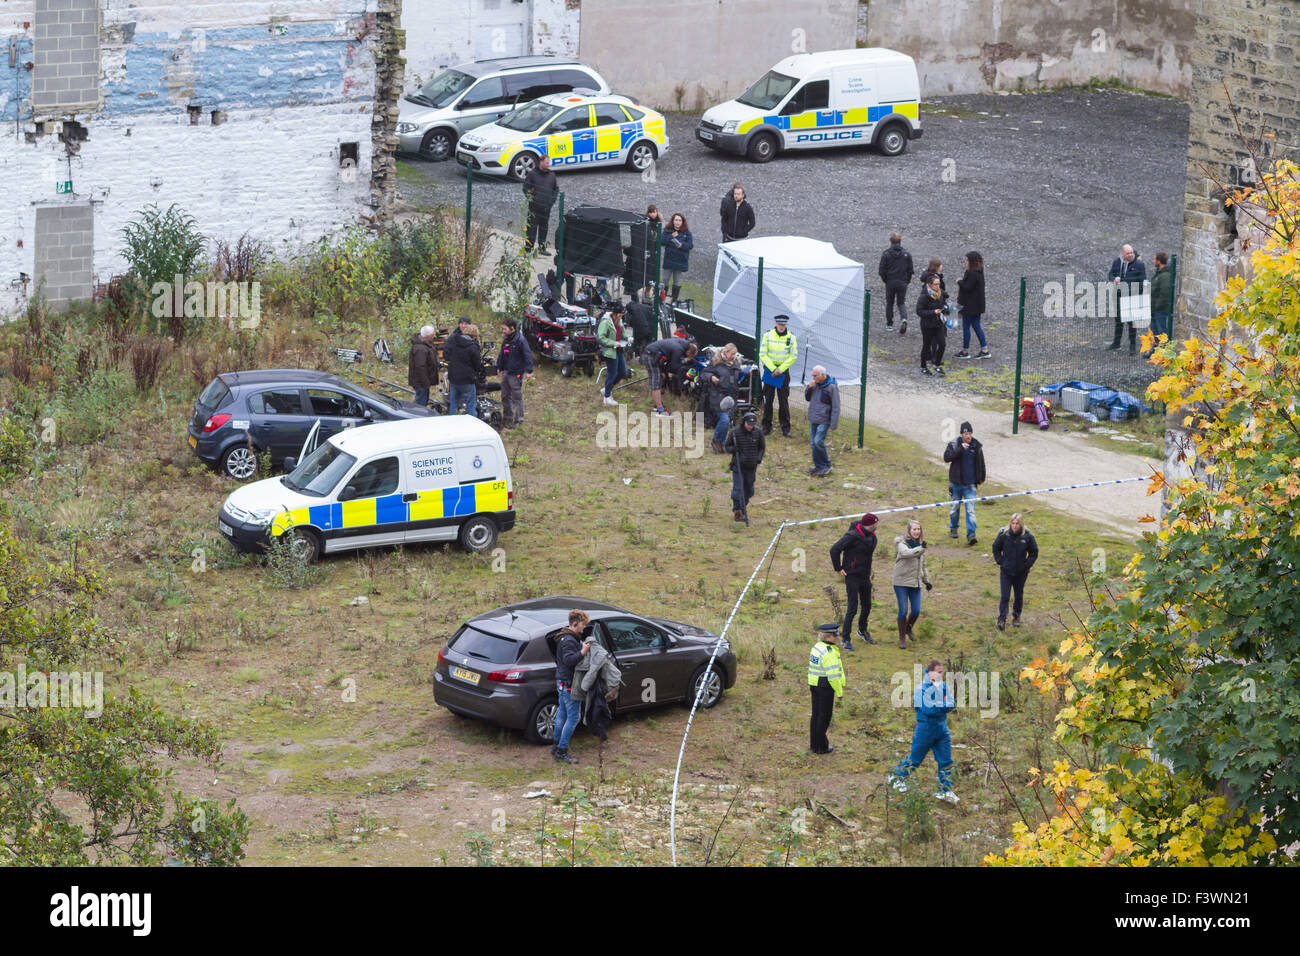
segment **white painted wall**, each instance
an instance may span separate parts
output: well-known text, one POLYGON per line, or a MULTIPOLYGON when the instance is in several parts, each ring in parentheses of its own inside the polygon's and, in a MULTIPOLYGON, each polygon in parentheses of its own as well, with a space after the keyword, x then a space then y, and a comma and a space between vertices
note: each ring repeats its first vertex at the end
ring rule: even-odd
POLYGON ((403 0, 402 24, 406 35, 406 91, 411 90, 440 71, 458 63, 495 56, 539 54, 577 55, 581 9, 577 6, 570 7, 564 0, 528 0, 520 4, 509 0, 438 0, 403 0))

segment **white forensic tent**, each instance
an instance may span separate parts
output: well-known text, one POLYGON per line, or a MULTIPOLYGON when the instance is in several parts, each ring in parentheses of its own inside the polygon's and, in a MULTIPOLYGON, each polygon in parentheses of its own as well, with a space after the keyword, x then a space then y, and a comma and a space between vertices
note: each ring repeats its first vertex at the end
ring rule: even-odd
POLYGON ((734 241, 719 245, 715 275, 712 322, 725 328, 752 336, 755 330, 759 259, 763 259, 762 333, 772 328, 772 317, 781 313, 790 316, 789 328, 796 336, 800 355, 791 370, 791 385, 797 387, 802 377, 811 382, 811 369, 820 364, 842 385, 860 384, 864 282, 864 265, 839 254, 830 243, 799 236, 770 236, 734 241))

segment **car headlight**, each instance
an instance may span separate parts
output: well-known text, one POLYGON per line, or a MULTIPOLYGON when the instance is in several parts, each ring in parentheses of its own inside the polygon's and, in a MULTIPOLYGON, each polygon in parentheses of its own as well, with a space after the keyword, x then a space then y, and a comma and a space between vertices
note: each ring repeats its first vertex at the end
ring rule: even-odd
POLYGON ((478 151, 483 154, 496 154, 501 152, 504 148, 504 144, 498 144, 486 143, 478 147, 478 151))
POLYGON ((269 525, 274 516, 277 514, 279 509, 273 508, 265 508, 244 512, 247 516, 246 522, 263 526, 269 525))
POLYGON ((737 130, 739 122, 738 120, 732 120, 724 123, 720 132, 727 133, 735 133, 737 130))
POLYGON ((396 126, 396 132, 400 134, 403 133, 410 133, 416 131, 418 128, 418 124, 407 122, 399 122, 396 126))

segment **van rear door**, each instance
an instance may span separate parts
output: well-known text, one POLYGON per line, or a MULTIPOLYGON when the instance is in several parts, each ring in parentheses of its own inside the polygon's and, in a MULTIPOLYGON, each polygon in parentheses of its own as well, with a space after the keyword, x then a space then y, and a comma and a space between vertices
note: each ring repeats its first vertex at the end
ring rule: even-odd
POLYGON ((457 476, 460 493, 457 506, 457 514, 469 515, 477 513, 503 511, 507 509, 507 472, 502 449, 490 444, 474 444, 457 449, 457 476))

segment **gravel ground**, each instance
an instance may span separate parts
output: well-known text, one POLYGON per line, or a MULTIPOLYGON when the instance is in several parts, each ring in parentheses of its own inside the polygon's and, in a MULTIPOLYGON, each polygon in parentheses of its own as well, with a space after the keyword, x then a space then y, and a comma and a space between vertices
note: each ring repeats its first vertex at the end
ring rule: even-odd
MULTIPOLYGON (((946 273, 959 275, 963 252, 978 248, 986 260, 988 313, 984 322, 994 359, 968 363, 954 358, 961 332, 949 333, 949 370, 973 364, 986 380, 1013 370, 1019 278, 1027 275, 1031 299, 1045 281, 1066 275, 1102 279, 1122 243, 1132 242, 1147 261, 1156 249, 1180 249, 1188 106, 1176 100, 1113 91, 954 97, 933 101, 923 113, 925 136, 892 160, 868 150, 848 149, 785 155, 764 166, 709 151, 694 139, 695 115, 668 114, 672 151, 657 165, 654 183, 621 169, 566 172, 560 178, 569 206, 582 202, 639 211, 652 201, 666 214, 681 210, 692 222, 696 242, 688 278, 710 286, 715 262, 718 202, 734 180, 743 180, 757 216, 755 235, 796 234, 831 241, 840 252, 865 263, 873 301, 867 420, 941 450, 944 419, 971 420, 986 444, 991 477, 1014 487, 1033 488, 1143 474, 1149 463, 1129 453, 1100 451, 1057 425, 1041 435, 1030 427, 1011 439, 1008 417, 980 410, 968 400, 970 383, 922 377, 918 370, 919 334, 884 333, 883 289, 874 270, 891 231, 899 228, 920 272, 932 255, 944 260, 946 273), (943 182, 945 169, 955 173, 955 182, 943 182)), ((1106 353, 1112 322, 1107 319, 1073 342, 1054 341, 1051 334, 1026 334, 1025 373, 1055 376, 1065 363, 1081 378, 1138 389, 1150 371, 1124 353, 1106 353)), ((1129 535, 1137 531, 1136 519, 1153 508, 1142 484, 1046 496, 1043 503, 1088 514, 1129 535)), ((408 203, 463 205, 466 175, 455 163, 429 164, 415 161, 403 172, 402 193, 408 203)), ((501 228, 517 230, 521 195, 518 184, 475 178, 474 213, 501 228)), ((857 389, 845 389, 846 416, 856 409, 857 389)), ((914 305, 917 283, 908 290, 914 305)))
MULTIPOLYGON (((652 201, 666 214, 681 210, 692 223, 696 241, 688 279, 710 286, 716 257, 718 203, 734 180, 743 180, 757 216, 755 235, 796 234, 831 241, 839 252, 865 263, 873 300, 872 358, 897 362, 915 376, 920 338, 884 334, 883 289, 874 272, 890 231, 901 229, 919 272, 932 255, 944 260, 946 273, 960 275, 962 253, 977 248, 986 260, 988 313, 984 323, 995 359, 980 365, 992 371, 1013 367, 1019 277, 1028 275, 1031 301, 1046 279, 1063 279, 1066 272, 1102 279, 1122 243, 1131 241, 1148 262, 1153 251, 1180 249, 1188 107, 1177 100, 1115 91, 969 96, 930 101, 922 116, 925 133, 903 156, 890 159, 864 148, 786 154, 764 166, 708 150, 693 137, 697 116, 669 113, 670 152, 657 164, 654 183, 621 168, 562 173, 567 206, 583 202, 639 211, 652 201), (942 181, 946 169, 956 182, 942 181)), ((464 204, 465 174, 455 163, 426 164, 414 159, 403 177, 402 192, 407 201, 464 204)), ((517 228, 521 191, 516 183, 475 177, 474 213, 503 228, 517 228)), ((1026 370, 1055 370, 1061 349, 1078 349, 1083 342, 1056 344, 1027 336, 1026 370)), ((1101 374, 1116 357, 1101 350, 1109 342, 1110 321, 1105 319, 1079 364, 1079 375, 1101 374)), ((949 335, 950 354, 959 348, 960 331, 949 335)), ((912 283, 908 300, 914 304, 918 283, 912 283)), ((1132 370, 1125 353, 1117 368, 1132 370)))

